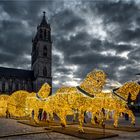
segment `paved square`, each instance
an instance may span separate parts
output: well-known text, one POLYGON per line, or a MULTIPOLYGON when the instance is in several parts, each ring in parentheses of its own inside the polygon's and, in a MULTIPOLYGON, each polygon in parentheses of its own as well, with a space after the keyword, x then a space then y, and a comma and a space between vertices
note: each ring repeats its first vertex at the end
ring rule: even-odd
MULTIPOLYGON (((62 139, 69 140, 80 140, 80 139, 66 135, 53 132, 46 133, 44 129, 44 127, 33 127, 28 125, 20 124, 22 123, 17 123, 17 120, 11 119, 0 118, 0 136, 5 135, 15 134, 19 133, 39 133, 35 134, 30 134, 19 136, 14 136, 10 137, 0 138, 0 140, 29 140, 45 140, 49 139, 56 140, 64 140, 62 139), (44 131, 44 133, 40 133, 37 132, 41 132, 44 131)), ((104 139, 107 140, 126 140, 139 140, 140 138, 140 132, 127 132, 123 131, 109 130, 106 129, 105 131, 115 133, 120 135, 117 137, 104 139)), ((140 127, 140 117, 136 117, 136 126, 140 127)), ((128 122, 123 120, 120 120, 120 123, 124 125, 128 125, 128 122)), ((90 129, 101 131, 103 131, 104 130, 96 128, 92 128, 90 129)))

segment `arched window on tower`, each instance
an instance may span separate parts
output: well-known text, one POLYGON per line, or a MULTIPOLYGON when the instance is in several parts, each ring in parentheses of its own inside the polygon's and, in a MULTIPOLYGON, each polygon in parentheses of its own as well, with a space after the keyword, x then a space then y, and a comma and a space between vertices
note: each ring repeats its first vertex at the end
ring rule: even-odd
POLYGON ((51 41, 51 38, 50 31, 48 31, 48 40, 51 41))
POLYGON ((20 89, 19 88, 18 82, 16 82, 16 90, 20 89))
POLYGON ((44 39, 48 38, 46 36, 46 30, 44 30, 44 39))
POLYGON ((46 78, 47 74, 47 68, 45 66, 43 69, 43 76, 45 76, 46 78))
POLYGON ((8 84, 9 88, 8 86, 9 89, 9 92, 13 91, 12 90, 12 79, 10 79, 8 84))
POLYGON ((43 39, 42 33, 42 29, 40 29, 40 31, 39 38, 42 39, 43 39))
POLYGON ((47 46, 44 46, 43 51, 43 55, 46 56, 47 56, 47 46))

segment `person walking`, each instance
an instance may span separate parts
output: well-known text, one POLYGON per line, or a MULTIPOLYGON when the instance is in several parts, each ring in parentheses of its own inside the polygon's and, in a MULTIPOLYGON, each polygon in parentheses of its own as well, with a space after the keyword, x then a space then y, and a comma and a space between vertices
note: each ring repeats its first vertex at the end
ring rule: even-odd
POLYGON ((34 121, 34 110, 32 110, 32 118, 34 121))
POLYGON ((6 113, 6 118, 10 118, 10 113, 7 108, 6 113))
POLYGON ((42 119, 42 109, 39 109, 38 116, 39 121, 43 120, 42 119))
POLYGON ((41 120, 46 121, 47 117, 47 114, 45 110, 43 113, 43 119, 41 120))

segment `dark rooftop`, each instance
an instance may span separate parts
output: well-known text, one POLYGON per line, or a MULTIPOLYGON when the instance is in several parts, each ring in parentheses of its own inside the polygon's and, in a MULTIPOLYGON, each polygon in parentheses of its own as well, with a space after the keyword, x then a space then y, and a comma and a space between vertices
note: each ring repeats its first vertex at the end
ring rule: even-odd
POLYGON ((12 77, 26 79, 30 79, 28 78, 33 79, 34 78, 33 73, 34 72, 30 70, 26 70, 20 69, 10 68, 0 67, 0 77, 12 77))

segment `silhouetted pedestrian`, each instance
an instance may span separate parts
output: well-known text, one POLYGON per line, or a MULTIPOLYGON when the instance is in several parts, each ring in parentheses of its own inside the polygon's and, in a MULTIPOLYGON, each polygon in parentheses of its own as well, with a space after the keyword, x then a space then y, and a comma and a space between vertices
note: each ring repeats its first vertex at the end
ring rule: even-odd
POLYGON ((125 120, 127 120, 128 122, 129 118, 128 114, 124 113, 126 114, 123 116, 125 116, 125 120))
POLYGON ((46 121, 47 117, 47 114, 45 110, 43 113, 43 119, 41 120, 46 121))
POLYGON ((42 118, 42 109, 39 109, 38 116, 38 118, 41 122, 42 118))
POLYGON ((34 119, 34 110, 32 110, 32 119, 34 119))
POLYGON ((88 123, 86 121, 86 110, 84 113, 84 123, 88 123))
POLYGON ((10 118, 10 113, 7 108, 6 113, 6 118, 10 118))

